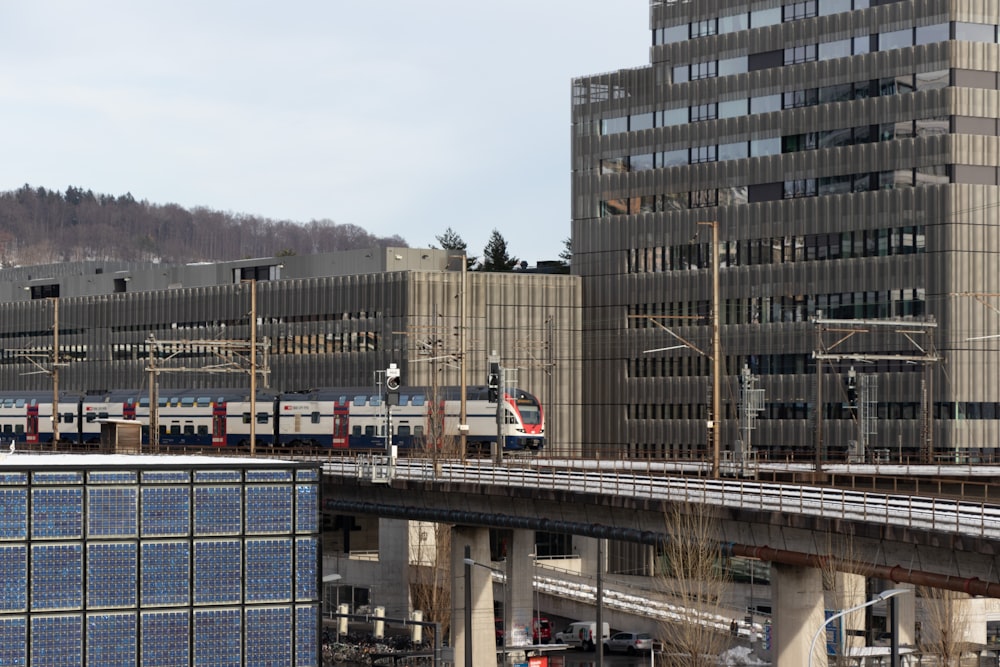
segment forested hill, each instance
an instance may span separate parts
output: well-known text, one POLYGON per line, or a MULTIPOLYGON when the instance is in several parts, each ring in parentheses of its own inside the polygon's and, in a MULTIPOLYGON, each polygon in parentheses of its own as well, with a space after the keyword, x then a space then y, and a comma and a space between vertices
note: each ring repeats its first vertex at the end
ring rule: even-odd
POLYGON ((100 194, 74 187, 61 192, 26 185, 17 190, 0 193, 0 267, 86 260, 157 261, 168 263, 184 263, 198 261, 220 261, 293 254, 297 255, 386 246, 409 247, 401 237, 377 237, 354 225, 323 220, 298 223, 199 208, 189 210, 175 204, 156 204, 135 200, 130 193, 118 196, 100 194))

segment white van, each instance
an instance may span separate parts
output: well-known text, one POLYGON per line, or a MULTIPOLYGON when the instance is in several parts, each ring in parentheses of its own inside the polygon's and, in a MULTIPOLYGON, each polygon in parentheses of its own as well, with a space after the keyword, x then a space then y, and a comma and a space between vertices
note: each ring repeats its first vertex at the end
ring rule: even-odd
MULTIPOLYGON (((596 627, 596 622, 588 622, 579 621, 569 624, 563 631, 556 633, 554 639, 555 643, 565 644, 582 648, 589 651, 594 650, 597 643, 595 637, 596 627)), ((604 621, 601 642, 607 641, 610 637, 610 628, 608 623, 604 621)))

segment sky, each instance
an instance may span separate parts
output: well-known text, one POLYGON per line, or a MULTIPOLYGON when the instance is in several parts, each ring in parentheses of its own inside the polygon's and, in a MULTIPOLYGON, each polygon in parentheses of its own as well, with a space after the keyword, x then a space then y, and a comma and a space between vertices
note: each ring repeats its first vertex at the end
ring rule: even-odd
POLYGON ((450 0, 341 0, 241 1, 25 0, 0 4, 0 192, 30 186, 65 191, 68 185, 116 196, 127 193, 153 204, 176 204, 297 222, 320 220, 356 225, 377 236, 399 235, 412 247, 429 247, 450 227, 467 243, 469 255, 480 255, 494 228, 504 237, 511 255, 530 263, 557 258, 571 232, 570 192, 571 80, 576 77, 649 64, 648 0, 506 0, 497 3, 450 0))

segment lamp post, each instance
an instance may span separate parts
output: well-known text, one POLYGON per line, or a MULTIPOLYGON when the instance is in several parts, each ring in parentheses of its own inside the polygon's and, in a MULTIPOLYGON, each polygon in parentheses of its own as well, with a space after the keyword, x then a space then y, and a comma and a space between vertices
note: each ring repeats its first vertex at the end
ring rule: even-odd
MULTIPOLYGON (((890 589, 879 593, 871 600, 833 615, 829 618, 818 628, 811 641, 809 653, 809 666, 812 667, 815 648, 816 643, 820 635, 832 621, 864 608, 874 605, 884 600, 906 593, 911 593, 912 589, 890 589)), ((898 624, 898 610, 894 601, 891 612, 893 625, 892 632, 892 645, 890 651, 890 667, 899 667, 898 624)))

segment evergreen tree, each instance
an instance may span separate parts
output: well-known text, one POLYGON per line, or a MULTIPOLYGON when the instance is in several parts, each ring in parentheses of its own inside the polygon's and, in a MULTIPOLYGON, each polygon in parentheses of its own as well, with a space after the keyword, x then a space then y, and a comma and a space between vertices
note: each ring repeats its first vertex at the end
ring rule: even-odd
POLYGON ((570 236, 563 240, 564 248, 559 254, 559 258, 567 268, 571 263, 573 253, 572 248, 572 240, 570 236))
POLYGON ((486 272, 509 272, 520 263, 516 257, 509 256, 506 241, 498 231, 494 229, 484 249, 483 263, 480 270, 486 272))
POLYGON ((467 269, 473 269, 477 261, 477 257, 468 255, 467 245, 460 235, 449 226, 444 233, 435 237, 437 242, 441 244, 441 248, 445 250, 455 251, 455 254, 461 253, 466 256, 467 269))

